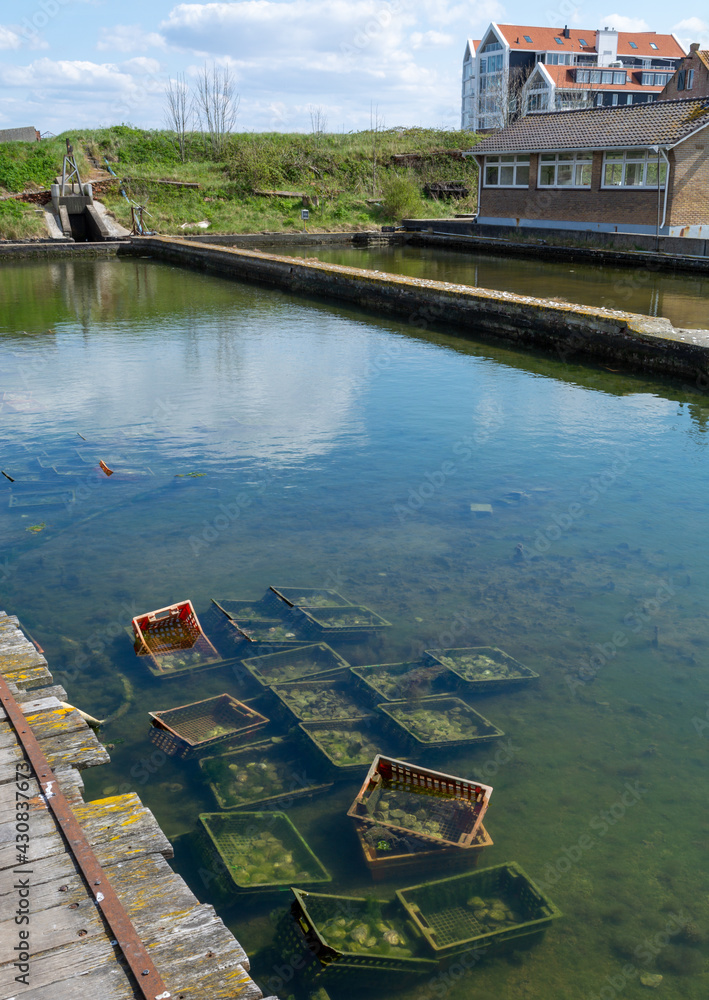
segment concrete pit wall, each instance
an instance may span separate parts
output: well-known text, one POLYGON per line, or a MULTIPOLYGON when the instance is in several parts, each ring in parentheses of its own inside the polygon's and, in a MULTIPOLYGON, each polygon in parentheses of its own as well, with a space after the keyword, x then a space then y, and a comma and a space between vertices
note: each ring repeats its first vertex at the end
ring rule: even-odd
POLYGON ((485 338, 552 352, 564 362, 584 358, 597 363, 611 362, 627 370, 655 372, 687 380, 690 388, 706 391, 709 387, 709 330, 676 330, 669 321, 621 311, 583 306, 442 282, 392 275, 248 250, 199 245, 187 240, 165 237, 142 237, 131 240, 127 253, 150 254, 159 259, 245 281, 281 288, 291 293, 322 297, 365 308, 379 314, 396 316, 418 328, 453 328, 475 338, 485 338))

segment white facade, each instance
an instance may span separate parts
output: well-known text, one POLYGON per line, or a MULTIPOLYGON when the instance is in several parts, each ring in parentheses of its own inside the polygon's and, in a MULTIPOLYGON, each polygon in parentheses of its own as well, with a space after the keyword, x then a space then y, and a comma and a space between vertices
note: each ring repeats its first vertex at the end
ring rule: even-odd
POLYGON ((572 109, 593 104, 597 106, 639 103, 655 99, 679 64, 684 52, 674 36, 640 33, 634 42, 630 33, 621 33, 609 28, 587 31, 545 28, 524 28, 491 22, 478 43, 471 39, 467 41, 463 63, 461 103, 461 129, 480 131, 502 128, 519 113, 572 109), (518 94, 522 77, 527 77, 523 90, 518 94), (568 67, 570 72, 561 74, 557 67, 568 67))

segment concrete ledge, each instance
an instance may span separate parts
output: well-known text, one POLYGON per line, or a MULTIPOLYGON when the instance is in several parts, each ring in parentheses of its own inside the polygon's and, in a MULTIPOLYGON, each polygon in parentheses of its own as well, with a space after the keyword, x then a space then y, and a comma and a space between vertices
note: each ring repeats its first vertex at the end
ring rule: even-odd
POLYGON ((82 257, 117 256, 120 247, 128 245, 127 241, 85 242, 76 243, 68 240, 48 238, 42 241, 32 241, 13 243, 0 243, 0 260, 9 259, 68 257, 82 257))
POLYGON ((455 284, 374 272, 242 249, 197 245, 189 240, 164 237, 133 237, 127 252, 152 255, 157 258, 241 280, 282 288, 293 293, 323 297, 361 307, 380 314, 394 315, 419 328, 455 328, 477 339, 486 338, 553 352, 562 362, 584 357, 598 363, 612 362, 630 370, 657 372, 691 381, 694 388, 704 391, 709 387, 709 330, 677 330, 668 321, 622 311, 578 305, 455 284))

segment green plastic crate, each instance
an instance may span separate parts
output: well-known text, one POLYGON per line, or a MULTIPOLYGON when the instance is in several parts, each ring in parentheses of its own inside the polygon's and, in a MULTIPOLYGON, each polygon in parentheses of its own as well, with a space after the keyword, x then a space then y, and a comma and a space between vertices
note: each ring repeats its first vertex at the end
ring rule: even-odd
POLYGON ((504 736, 503 732, 459 698, 451 697, 431 697, 412 702, 405 701, 382 703, 377 707, 387 715, 404 731, 416 746, 437 749, 472 744, 482 744, 504 736), (454 726, 447 730, 449 735, 444 735, 447 727, 454 726))
POLYGON ((218 871, 213 874, 224 893, 278 892, 294 885, 314 885, 329 882, 332 878, 285 813, 274 811, 259 812, 231 811, 232 812, 200 814, 199 819, 204 836, 203 844, 211 857, 217 861, 218 871))
POLYGON ((359 720, 339 722, 300 722, 299 727, 317 749, 338 772, 345 774, 362 771, 369 768, 374 757, 382 751, 381 720, 373 715, 359 720))
POLYGON ((242 660, 242 664, 257 681, 265 687, 278 683, 289 682, 331 671, 349 667, 349 663, 325 643, 303 644, 296 649, 290 649, 257 657, 250 657, 242 660))
POLYGON ((417 933, 412 933, 404 911, 396 900, 378 900, 303 891, 293 887, 292 917, 301 939, 314 958, 304 972, 306 982, 341 983, 346 987, 384 986, 383 976, 388 973, 396 977, 397 987, 423 976, 434 976, 437 970, 436 960, 422 953, 423 942, 417 933))
POLYGON ((391 623, 368 608, 360 605, 349 605, 345 607, 322 607, 316 608, 302 607, 298 609, 304 620, 303 628, 313 635, 336 637, 341 640, 358 640, 391 627, 391 623))
POLYGON ((314 679, 298 681, 280 685, 273 685, 271 689, 288 711, 298 720, 307 722, 335 720, 352 720, 371 716, 371 710, 364 706, 354 695, 349 671, 345 670, 340 674, 334 672, 326 678, 322 679, 316 675, 314 679))
POLYGON ((273 617, 269 619, 254 619, 242 618, 238 620, 227 618, 226 623, 227 634, 232 642, 238 645, 242 643, 261 645, 279 644, 281 646, 302 646, 310 642, 300 622, 273 617))
POLYGON ((407 700, 449 692, 455 688, 457 680, 445 664, 439 663, 424 664, 420 661, 353 666, 350 669, 370 698, 374 698, 378 703, 383 698, 389 701, 407 700))
POLYGON ((496 647, 463 647, 432 650, 425 651, 433 660, 447 667, 462 683, 465 689, 476 694, 492 693, 517 688, 528 684, 539 677, 537 673, 496 647))
POLYGON ((503 946, 509 942, 542 934, 561 913, 552 901, 536 886, 516 863, 508 863, 397 890, 396 895, 427 943, 431 954, 442 960, 449 960, 471 950, 503 946))
POLYGON ((259 742, 219 756, 202 758, 199 762, 204 778, 211 789, 220 808, 225 809, 237 809, 260 804, 261 808, 315 795, 332 788, 332 782, 318 782, 307 772, 295 746, 291 742, 259 742))
POLYGON ((227 619, 239 621, 242 619, 254 621, 279 619, 279 604, 274 598, 270 600, 263 598, 256 600, 246 600, 226 598, 212 599, 212 603, 227 619))
POLYGON ((292 587, 284 588, 271 586, 270 590, 277 598, 289 607, 343 607, 350 606, 351 602, 334 590, 323 588, 296 588, 292 587))

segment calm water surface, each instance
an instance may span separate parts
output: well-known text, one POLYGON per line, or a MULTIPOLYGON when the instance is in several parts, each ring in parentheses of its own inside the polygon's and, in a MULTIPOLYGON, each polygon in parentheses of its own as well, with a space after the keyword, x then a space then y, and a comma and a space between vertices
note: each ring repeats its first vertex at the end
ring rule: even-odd
MULTIPOLYGON (((631 269, 582 263, 495 256, 473 251, 467 253, 409 246, 375 248, 309 248, 297 255, 333 263, 505 291, 538 297, 558 298, 563 301, 618 309, 667 318, 677 327, 708 328, 709 276, 660 272, 643 267, 631 269)), ((292 248, 284 248, 281 252, 292 255, 292 248)))
MULTIPOLYGON (((485 825, 494 840, 481 865, 516 860, 564 912, 542 943, 525 954, 403 992, 404 1000, 482 996, 550 1000, 645 995, 639 975, 659 971, 665 1000, 703 1000, 708 991, 709 889, 706 790, 709 691, 706 598, 709 573, 707 420, 709 401, 687 389, 490 347, 157 264, 134 260, 10 265, 0 271, 1 467, 15 482, 2 478, 0 603, 34 634, 75 704, 99 718, 122 712, 102 730, 113 764, 85 772, 88 797, 135 789, 175 843, 177 865, 201 900, 213 902, 250 954, 256 980, 286 996, 265 950, 289 897, 224 906, 192 853, 198 813, 217 808, 196 767, 154 757, 147 714, 226 691, 247 699, 256 695, 228 667, 165 682, 151 678, 124 631, 133 615, 190 597, 207 623, 210 597, 259 597, 269 585, 331 586, 393 622, 392 635, 366 646, 336 646, 352 663, 395 662, 436 646, 497 645, 542 675, 538 687, 472 702, 505 732, 503 756, 495 745, 436 758, 435 767, 489 781, 495 789, 485 825), (108 478, 95 471, 99 459, 121 474, 108 478), (471 504, 490 504, 491 516, 471 512, 471 504)), ((393 891, 368 879, 345 814, 360 781, 338 783, 327 797, 293 805, 289 814, 333 876, 331 892, 355 895, 393 891)))

